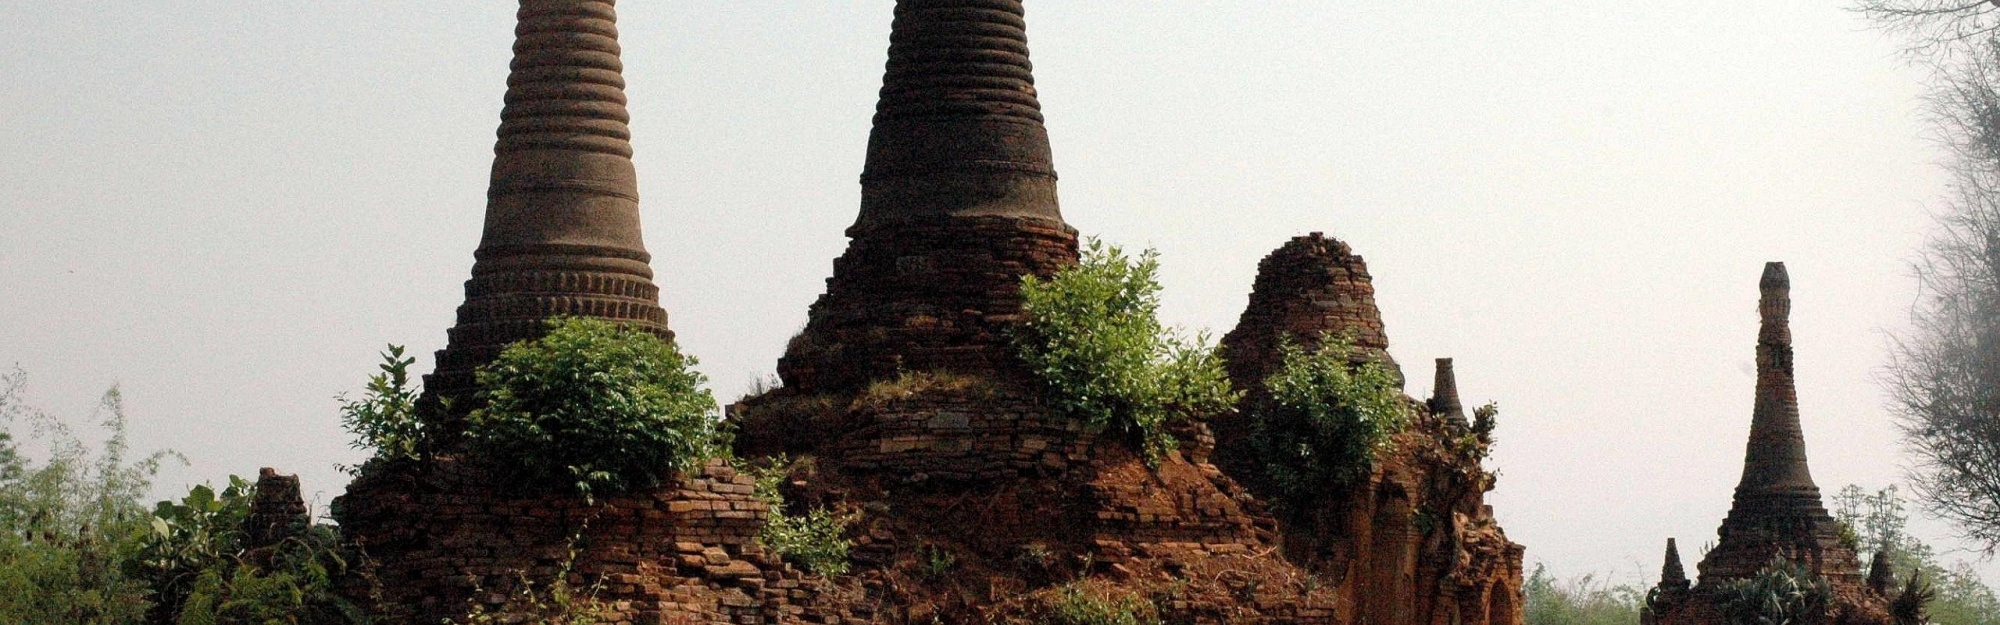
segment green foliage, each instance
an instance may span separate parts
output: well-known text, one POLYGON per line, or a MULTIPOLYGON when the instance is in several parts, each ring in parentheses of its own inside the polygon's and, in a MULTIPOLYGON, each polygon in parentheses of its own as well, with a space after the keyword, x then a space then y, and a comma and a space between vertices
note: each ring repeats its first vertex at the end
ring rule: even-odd
POLYGON ((409 368, 415 359, 404 355, 404 347, 390 344, 381 355, 384 361, 379 367, 380 372, 371 377, 362 397, 354 401, 340 396, 342 424, 355 437, 352 446, 358 449, 374 450, 374 459, 389 461, 417 458, 430 452, 432 429, 417 415, 416 404, 419 392, 411 383, 409 368))
POLYGON ((467 417, 471 452, 514 470, 521 481, 536 485, 572 484, 583 493, 654 486, 673 471, 694 471, 706 459, 726 454, 725 436, 705 377, 693 370, 696 360, 651 333, 598 319, 574 317, 550 320, 547 336, 510 345, 493 362, 477 371, 479 407, 467 417))
POLYGON ((1202 333, 1188 338, 1163 326, 1157 317, 1160 290, 1157 253, 1150 249, 1131 259, 1119 248, 1091 238, 1084 247, 1080 264, 1063 270, 1047 280, 1025 275, 1021 286, 1026 322, 1015 336, 1016 351, 1028 367, 1045 385, 1056 410, 1099 431, 1114 431, 1137 439, 1150 460, 1175 447, 1166 427, 1177 421, 1219 413, 1233 407, 1238 395, 1231 387, 1217 352, 1202 333))
POLYGON ((919 547, 920 563, 919 573, 927 580, 936 581, 942 580, 957 568, 958 561, 956 556, 948 550, 936 545, 926 544, 919 547))
POLYGON ((1377 455, 1410 422, 1411 410, 1402 397, 1393 372, 1377 362, 1351 363, 1352 344, 1343 337, 1324 336, 1318 349, 1309 350, 1289 341, 1281 342, 1282 365, 1264 381, 1269 395, 1251 410, 1251 441, 1283 503, 1296 507, 1307 505, 1331 486, 1367 476, 1377 455))
POLYGON ((1154 606, 1137 595, 1120 591, 1092 592, 1076 582, 1062 588, 1049 604, 1050 620, 1056 625, 1157 625, 1162 623, 1154 606))
POLYGON ((568 555, 550 583, 538 584, 528 578, 525 572, 520 573, 514 590, 498 606, 490 606, 480 600, 488 594, 483 589, 475 588, 468 612, 463 618, 447 621, 447 625, 597 625, 609 622, 611 615, 607 605, 598 600, 603 581, 580 587, 571 581, 578 552, 573 537, 568 555))
POLYGON ((1527 625, 1631 625, 1638 622, 1645 595, 1635 584, 1614 585, 1593 575, 1586 575, 1564 582, 1558 580, 1539 562, 1523 585, 1525 621, 1527 625))
MULTIPOLYGON (((1929 614, 1928 622, 1938 625, 2000 625, 2000 596, 1984 582, 1969 562, 1960 561, 1947 565, 1942 563, 1935 549, 1905 531, 1908 519, 1907 502, 1894 486, 1872 492, 1855 485, 1848 485, 1833 497, 1833 514, 1842 527, 1844 535, 1851 536, 1870 566, 1877 550, 1887 548, 1892 569, 1903 587, 1896 599, 1912 602, 1926 585, 1932 597, 1924 608, 1929 614), (1908 593, 1912 599, 1901 599, 1908 593)), ((1904 606, 1906 612, 1916 606, 1904 606)))
POLYGON ((1828 580, 1782 556, 1777 556, 1752 578, 1727 581, 1719 589, 1722 611, 1732 625, 1787 625, 1818 621, 1824 613, 1832 596, 1828 580))
POLYGON ((117 388, 105 392, 99 405, 97 425, 106 436, 94 455, 65 422, 24 403, 25 374, 18 370, 0 375, 0 623, 124 624, 140 622, 147 607, 145 582, 128 575, 120 565, 138 549, 146 524, 144 507, 138 503, 147 491, 162 462, 175 456, 162 452, 131 461, 126 414, 117 388), (49 444, 42 461, 32 461, 18 450, 20 443, 38 440, 49 444))
POLYGON ((856 519, 851 515, 842 515, 823 507, 815 507, 796 514, 788 512, 781 487, 792 466, 791 459, 779 454, 764 466, 744 465, 742 469, 751 472, 756 479, 755 496, 769 506, 766 522, 759 535, 759 542, 810 573, 825 576, 838 576, 849 571, 852 542, 844 537, 847 529, 856 519))
POLYGON ((244 540, 243 525, 250 509, 250 484, 240 477, 230 476, 228 485, 219 493, 207 485, 195 485, 179 502, 163 501, 158 503, 149 521, 150 527, 142 548, 127 565, 133 573, 147 580, 160 613, 178 615, 206 574, 232 568, 244 540))
POLYGON ((206 485, 196 485, 178 502, 164 501, 157 503, 143 547, 127 565, 134 575, 149 580, 155 613, 179 625, 242 624, 327 625, 368 622, 358 608, 335 592, 335 580, 348 572, 348 560, 336 529, 321 524, 302 528, 300 533, 267 547, 250 550, 243 527, 251 509, 252 485, 241 477, 230 476, 229 485, 219 492, 206 485))

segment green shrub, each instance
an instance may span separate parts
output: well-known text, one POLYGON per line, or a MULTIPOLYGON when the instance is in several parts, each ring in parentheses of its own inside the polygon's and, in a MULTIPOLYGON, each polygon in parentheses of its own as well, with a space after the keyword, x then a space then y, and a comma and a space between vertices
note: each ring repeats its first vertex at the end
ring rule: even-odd
POLYGON ((1832 593, 1826 578, 1814 574, 1803 566, 1781 556, 1777 556, 1752 578, 1724 582, 1718 593, 1722 600, 1722 611, 1733 625, 1789 625, 1806 622, 1817 622, 1827 606, 1832 593))
POLYGON ((522 481, 535 485, 573 484, 585 494, 597 489, 614 491, 657 485, 671 472, 696 470, 705 459, 722 455, 726 449, 715 402, 702 375, 692 369, 697 361, 651 333, 598 319, 573 317, 550 320, 549 333, 540 339, 515 343, 477 373, 479 406, 467 416, 470 452, 513 470, 522 481))
POLYGON ((145 581, 128 574, 122 565, 139 549, 147 519, 142 501, 161 463, 174 455, 162 452, 131 461, 123 400, 116 387, 104 393, 97 416, 105 438, 94 454, 62 420, 27 405, 23 397, 26 375, 18 370, 0 374, 0 622, 105 625, 141 622, 147 607, 145 581), (19 445, 30 440, 49 444, 38 462, 19 452, 19 445))
POLYGON ((1298 507, 1308 504, 1329 487, 1367 476, 1378 453, 1410 422, 1410 408, 1402 397, 1393 372, 1378 362, 1351 365, 1352 343, 1341 337, 1325 336, 1317 349, 1308 350, 1290 341, 1281 342, 1282 365, 1266 379, 1267 396, 1253 408, 1251 441, 1282 501, 1298 507))
POLYGON ((368 622, 360 609, 336 593, 334 581, 348 572, 348 561, 338 531, 327 525, 308 525, 298 534, 266 547, 250 551, 244 527, 252 502, 252 485, 239 476, 230 476, 229 485, 219 492, 206 485, 196 485, 179 502, 158 502, 143 547, 126 566, 151 584, 154 615, 180 625, 237 624, 286 624, 329 625, 368 622))
POLYGON ((1100 431, 1115 431, 1137 439, 1150 460, 1175 446, 1166 429, 1172 422, 1222 412, 1234 405, 1238 395, 1231 387, 1217 352, 1200 333, 1189 339, 1164 327, 1158 319, 1159 292, 1157 253, 1150 249, 1131 259, 1118 248, 1091 238, 1084 247, 1080 265, 1062 270, 1048 280, 1026 275, 1021 285, 1026 321, 1015 337, 1016 351, 1032 373, 1043 382, 1057 412, 1100 431))
POLYGON ((791 469, 791 459, 781 455, 772 458, 767 466, 743 466, 756 477, 755 496, 769 506, 765 525, 758 536, 761 544, 809 572, 824 576, 837 576, 849 571, 852 542, 844 538, 847 528, 855 521, 851 515, 841 515, 820 506, 797 514, 788 513, 785 499, 780 488, 791 469))
POLYGON ((1562 582, 1548 572, 1544 565, 1538 563, 1523 584, 1524 604, 1524 620, 1527 625, 1631 625, 1639 623, 1645 595, 1636 584, 1614 584, 1594 574, 1588 574, 1562 582))
POLYGON ((379 365, 380 372, 371 377, 362 397, 356 401, 340 397, 342 424, 355 437, 351 447, 374 451, 373 459, 390 461, 417 458, 431 451, 431 428, 417 415, 416 404, 419 392, 411 383, 408 369, 415 358, 404 356, 404 347, 390 344, 382 354, 384 362, 379 365))
POLYGON ((1136 595, 1126 592, 1092 593, 1079 584, 1073 583, 1062 588, 1049 605, 1051 619, 1055 625, 1158 625, 1161 621, 1153 605, 1136 595))

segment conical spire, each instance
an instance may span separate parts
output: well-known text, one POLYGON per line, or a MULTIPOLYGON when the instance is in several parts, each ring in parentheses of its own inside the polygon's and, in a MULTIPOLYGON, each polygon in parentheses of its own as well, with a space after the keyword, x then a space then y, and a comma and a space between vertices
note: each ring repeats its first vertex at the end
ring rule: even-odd
POLYGON ((1891 565, 1889 550, 1885 547, 1877 551, 1872 558, 1867 580, 1867 586, 1879 594, 1887 595, 1895 582, 1893 569, 1891 565))
POLYGON ((1685 573, 1681 557, 1678 551, 1675 539, 1670 537, 1667 542, 1663 567, 1658 587, 1663 591, 1687 590, 1691 584, 1685 573))
POLYGON ((1744 470, 1735 495, 1739 502, 1747 498, 1779 497, 1811 500, 1814 507, 1819 505, 1819 491, 1809 474, 1793 374, 1793 356, 1788 319, 1790 310, 1789 279, 1783 262, 1766 263, 1760 283, 1761 296, 1759 306, 1761 325, 1756 351, 1757 385, 1750 438, 1747 446, 1744 470))
POLYGON ((484 231, 448 347, 437 354, 437 372, 426 377, 427 401, 455 398, 461 411, 472 387, 472 370, 487 362, 509 343, 540 335, 544 319, 567 314, 615 319, 670 338, 640 231, 636 177, 633 164, 614 0, 520 0, 514 53, 490 181, 484 231))
POLYGON ((887 65, 863 175, 863 199, 858 225, 952 215, 1007 215, 1060 222, 1051 149, 1033 79, 1022 3, 1017 0, 899 0, 896 5, 887 65))
POLYGON ((1750 577, 1776 557, 1792 559, 1842 585, 1860 585, 1859 559, 1851 548, 1841 542, 1837 525, 1824 509, 1819 491, 1809 474, 1793 375, 1793 355, 1788 320, 1790 309, 1789 282, 1784 263, 1774 262, 1766 264, 1759 284, 1761 325, 1756 352, 1758 371, 1753 416, 1742 476, 1736 489, 1730 513, 1719 529, 1717 546, 1700 562, 1701 583, 1750 577))
POLYGON ((1060 217, 1052 157, 1029 61, 1024 8, 1019 0, 897 0, 887 63, 864 170, 859 216, 847 233, 853 241, 836 264, 825 295, 812 307, 807 328, 789 347, 778 367, 787 387, 813 392, 851 389, 899 371, 949 370, 981 374, 1010 367, 1005 328, 1019 319, 1018 281, 1025 275, 1047 275, 1077 260, 1076 234, 1060 217))
POLYGON ((1450 423, 1462 428, 1469 427, 1467 419, 1458 392, 1452 358, 1437 358, 1432 398, 1427 402, 1433 414, 1444 418, 1450 423))

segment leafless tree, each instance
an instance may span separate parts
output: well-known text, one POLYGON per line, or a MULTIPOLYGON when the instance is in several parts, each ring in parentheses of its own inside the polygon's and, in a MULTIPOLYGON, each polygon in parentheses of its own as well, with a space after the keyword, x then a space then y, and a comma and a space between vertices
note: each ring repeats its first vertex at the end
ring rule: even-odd
POLYGON ((2000 551, 2000 3, 1996 0, 1863 0, 1860 9, 1882 26, 1911 36, 1911 55, 1934 70, 1930 104, 1937 135, 1948 154, 1950 188, 1935 214, 1935 230, 1913 266, 1920 289, 1910 329, 1896 336, 1884 379, 1894 399, 1906 447, 1915 460, 1910 472, 1920 501, 1930 510, 1957 524, 1965 536, 1992 552, 2000 551))
POLYGON ((1883 29, 1907 36, 1910 43, 1908 51, 1920 57, 1955 56, 1980 47, 2000 32, 2000 0, 1857 0, 1855 9, 1883 29))

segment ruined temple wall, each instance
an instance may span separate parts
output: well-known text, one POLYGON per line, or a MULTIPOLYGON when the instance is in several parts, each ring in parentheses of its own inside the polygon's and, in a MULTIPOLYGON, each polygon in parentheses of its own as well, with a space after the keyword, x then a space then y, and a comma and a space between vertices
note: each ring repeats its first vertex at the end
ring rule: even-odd
POLYGON ((648 491, 598 497, 594 503, 572 494, 534 496, 504 485, 485 471, 442 458, 426 471, 407 466, 360 477, 334 505, 343 530, 373 564, 368 582, 355 591, 394 622, 437 622, 464 617, 476 601, 497 612, 524 577, 544 585, 566 570, 573 588, 596 590, 612 623, 844 623, 854 610, 836 605, 833 587, 786 564, 756 542, 769 507, 752 496, 755 480, 717 461, 671 485, 648 491))

